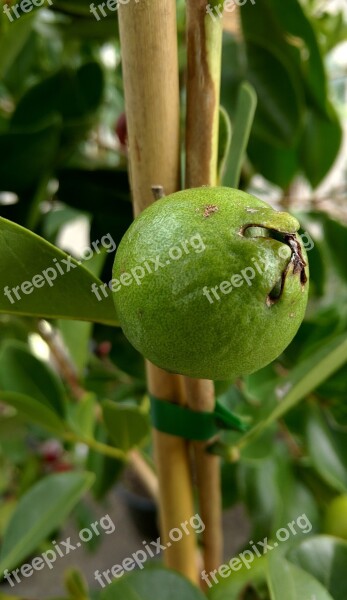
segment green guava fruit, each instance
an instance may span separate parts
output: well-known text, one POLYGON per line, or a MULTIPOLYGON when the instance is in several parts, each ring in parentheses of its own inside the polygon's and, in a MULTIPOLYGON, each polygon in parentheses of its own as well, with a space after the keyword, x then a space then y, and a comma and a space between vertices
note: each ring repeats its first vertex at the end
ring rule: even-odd
POLYGON ((122 239, 116 255, 111 286, 120 323, 126 336, 136 349, 154 364, 168 371, 192 377, 219 380, 231 379, 260 369, 278 357, 293 339, 304 317, 308 293, 308 272, 306 251, 298 234, 299 222, 289 214, 276 211, 263 201, 241 191, 222 187, 204 187, 178 192, 157 201, 136 218, 122 239))

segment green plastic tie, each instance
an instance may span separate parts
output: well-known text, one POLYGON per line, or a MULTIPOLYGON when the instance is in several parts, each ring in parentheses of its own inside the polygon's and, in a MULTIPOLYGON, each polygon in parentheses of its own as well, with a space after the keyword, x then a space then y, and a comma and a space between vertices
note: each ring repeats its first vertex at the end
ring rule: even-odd
POLYGON ((248 426, 239 418, 217 400, 214 412, 199 412, 183 406, 159 399, 152 395, 149 395, 151 403, 151 414, 153 426, 159 431, 189 440, 198 441, 206 441, 214 437, 219 433, 221 429, 243 432, 247 432, 248 426))

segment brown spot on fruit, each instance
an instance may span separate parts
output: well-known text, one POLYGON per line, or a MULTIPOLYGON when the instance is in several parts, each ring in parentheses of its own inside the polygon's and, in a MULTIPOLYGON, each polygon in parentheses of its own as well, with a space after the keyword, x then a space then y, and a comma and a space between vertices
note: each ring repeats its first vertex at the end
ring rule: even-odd
POLYGON ((215 205, 210 204, 210 205, 205 206, 203 215, 206 218, 210 217, 211 215, 217 212, 218 212, 219 208, 215 205))

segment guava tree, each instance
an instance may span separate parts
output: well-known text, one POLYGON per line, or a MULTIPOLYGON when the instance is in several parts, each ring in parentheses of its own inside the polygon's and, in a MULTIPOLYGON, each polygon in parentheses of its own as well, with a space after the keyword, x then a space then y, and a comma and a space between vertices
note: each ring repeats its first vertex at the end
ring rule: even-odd
MULTIPOLYGON (((128 463, 139 474, 150 494, 158 500, 165 565, 135 572, 97 593, 98 597, 172 598, 172 591, 188 600, 203 598, 292 598, 343 599, 347 545, 328 521, 347 489, 346 416, 341 400, 346 392, 344 366, 347 360, 346 269, 342 251, 347 237, 344 217, 336 211, 324 212, 316 205, 296 206, 294 189, 299 176, 315 188, 331 169, 341 144, 341 126, 329 92, 323 55, 345 36, 344 19, 319 12, 313 3, 271 0, 248 1, 219 18, 219 3, 188 0, 131 0, 114 7, 96 17, 86 0, 56 0, 55 5, 23 14, 13 23, 1 12, 0 162, 1 216, 0 227, 1 267, 0 425, 4 521, 0 573, 16 568, 55 532, 89 488, 97 499, 104 498, 128 463), (257 373, 221 382, 175 375, 144 361, 122 334, 108 282, 112 280, 111 234, 117 245, 133 219, 164 192, 166 196, 183 188, 224 185, 255 192, 255 174, 280 189, 279 202, 299 218, 311 272, 311 298, 306 319, 294 341, 278 359, 257 373), (253 557, 251 568, 223 569, 221 510, 242 499, 251 519, 252 540, 275 539, 277 531, 305 513, 316 536, 287 540, 278 550, 253 557), (148 396, 189 408, 191 413, 213 413, 217 400, 223 414, 233 412, 235 427, 202 441, 151 429, 148 396), (58 247, 61 226, 82 215, 89 217, 91 252, 73 258, 58 247), (27 459, 28 431, 38 449, 46 439, 60 440, 62 454, 47 477, 34 451, 27 459), (171 544, 169 533, 198 512, 205 526, 200 539, 190 534, 171 544), (43 339, 53 355, 55 370, 34 354, 28 341, 43 339), (73 450, 82 444, 86 451, 82 465, 73 450), (17 441, 17 459, 9 442, 12 435, 17 441), (200 573, 219 575, 208 583, 200 573), (117 120, 118 144, 114 144, 114 127, 117 120), (18 525, 25 520, 26 536, 18 525)), ((85 581, 74 572, 67 577, 68 597, 90 597, 85 581)))

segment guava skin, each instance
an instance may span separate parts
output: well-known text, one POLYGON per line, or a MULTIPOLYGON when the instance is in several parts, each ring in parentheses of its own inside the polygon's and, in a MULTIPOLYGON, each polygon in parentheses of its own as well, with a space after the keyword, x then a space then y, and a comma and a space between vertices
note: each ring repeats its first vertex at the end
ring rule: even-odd
POLYGON ((224 380, 251 373, 265 366, 279 356, 293 339, 304 317, 308 294, 308 272, 306 251, 298 234, 299 224, 295 218, 286 213, 277 212, 264 202, 246 193, 234 189, 202 187, 179 192, 157 201, 137 217, 124 236, 116 254, 113 275, 115 280, 146 262, 154 268, 154 259, 158 254, 163 265, 150 274, 147 270, 139 285, 125 277, 125 285, 118 285, 113 295, 119 320, 125 334, 134 347, 153 363, 165 370, 196 378, 224 380), (225 295, 218 288, 219 301, 210 293, 213 303, 203 294, 203 289, 216 287, 248 267, 253 267, 256 274, 249 286, 246 281, 225 295), (199 234, 205 249, 198 252, 187 244, 179 260, 168 259, 170 249, 190 240, 199 234), (256 270, 255 261, 260 268, 261 274, 256 270))

